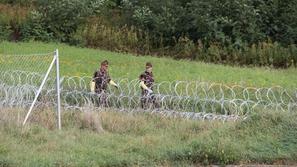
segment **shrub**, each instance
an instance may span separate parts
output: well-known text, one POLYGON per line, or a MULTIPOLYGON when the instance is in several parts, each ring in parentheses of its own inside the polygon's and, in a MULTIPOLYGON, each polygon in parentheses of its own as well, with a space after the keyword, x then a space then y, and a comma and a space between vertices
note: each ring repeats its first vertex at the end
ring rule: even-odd
POLYGON ((26 41, 29 40, 37 40, 46 41, 50 41, 54 40, 53 33, 47 31, 47 26, 43 23, 42 18, 42 14, 37 11, 32 11, 29 16, 29 18, 27 22, 22 25, 21 33, 22 35, 22 40, 26 41))
POLYGON ((37 10, 40 16, 36 18, 36 23, 42 23, 43 28, 47 31, 47 34, 52 34, 55 39, 63 42, 67 42, 71 41, 71 34, 75 33, 79 26, 85 21, 87 16, 91 15, 93 11, 91 6, 90 1, 70 0, 38 0, 37 3, 37 10))
POLYGON ((147 49, 144 47, 151 44, 147 44, 147 34, 142 34, 142 32, 134 27, 129 27, 125 26, 120 28, 116 28, 108 26, 105 25, 100 22, 99 18, 91 18, 88 22, 85 27, 81 28, 76 34, 77 37, 81 37, 79 40, 86 44, 87 46, 94 47, 104 48, 109 50, 127 52, 145 53, 147 49))
POLYGON ((182 59, 180 58, 187 59, 194 59, 195 55, 196 47, 193 41, 191 40, 187 37, 180 37, 177 42, 174 48, 175 49, 175 53, 173 54, 177 55, 174 57, 177 58, 182 59))
POLYGON ((4 40, 8 40, 9 39, 12 32, 12 31, 9 25, 3 24, 4 23, 1 24, 0 22, 0 41, 4 40))
POLYGON ((25 7, 17 6, 6 5, 0 4, 0 40, 12 40, 16 41, 20 39, 21 24, 22 25, 27 20, 27 16, 29 9, 25 7))

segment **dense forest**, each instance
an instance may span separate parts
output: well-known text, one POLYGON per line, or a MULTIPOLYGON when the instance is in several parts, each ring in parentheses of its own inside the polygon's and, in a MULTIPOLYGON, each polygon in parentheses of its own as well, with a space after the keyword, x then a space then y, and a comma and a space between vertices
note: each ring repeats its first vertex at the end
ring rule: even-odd
POLYGON ((19 41, 27 41, 31 40, 68 43, 72 45, 106 49, 114 51, 128 52, 145 55, 169 56, 178 59, 187 59, 234 65, 255 66, 268 66, 276 68, 286 68, 297 65, 297 0, 141 0, 38 0, 0 0, 0 40, 19 41))

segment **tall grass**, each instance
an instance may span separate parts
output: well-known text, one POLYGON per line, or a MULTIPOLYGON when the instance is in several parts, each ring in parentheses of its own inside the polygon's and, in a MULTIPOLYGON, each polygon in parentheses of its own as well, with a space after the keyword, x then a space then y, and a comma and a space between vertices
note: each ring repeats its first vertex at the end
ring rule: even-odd
POLYGON ((297 67, 297 51, 296 46, 292 44, 287 47, 283 47, 279 43, 269 40, 266 42, 261 42, 257 44, 249 45, 244 43, 237 45, 233 45, 225 46, 219 43, 212 42, 208 45, 204 44, 200 41, 196 42, 191 40, 185 36, 181 36, 175 40, 175 44, 166 46, 164 43, 162 36, 156 37, 142 31, 134 27, 130 27, 126 26, 119 28, 108 26, 105 25, 96 19, 92 20, 77 32, 76 36, 83 44, 83 46, 88 46, 98 48, 102 48, 113 51, 127 52, 141 54, 146 54, 172 57, 178 59, 182 59, 197 60, 214 63, 223 64, 243 66, 245 65, 250 66, 268 66, 278 68, 287 68, 292 66, 297 67))
POLYGON ((50 130, 43 126, 38 126, 31 123, 30 128, 16 127, 1 121, 0 132, 0 166, 47 166, 154 166, 158 165, 169 166, 184 165, 231 164, 296 164, 297 146, 296 140, 297 134, 296 113, 269 111, 256 112, 246 120, 238 122, 222 122, 194 121, 179 119, 170 119, 148 114, 130 114, 108 111, 110 112, 90 113, 90 117, 77 112, 65 112, 63 116, 63 120, 67 120, 63 125, 63 131, 54 130, 50 130), (97 132, 96 127, 103 128, 97 132), (86 125, 86 121, 94 123, 86 125))
POLYGON ((151 40, 148 34, 132 26, 131 27, 125 26, 118 28, 110 26, 103 24, 100 18, 95 17, 90 19, 89 17, 88 22, 85 26, 81 26, 81 28, 74 34, 74 38, 84 46, 96 48, 101 48, 113 51, 130 52, 140 54, 147 54, 151 53, 150 44, 151 46, 151 40))

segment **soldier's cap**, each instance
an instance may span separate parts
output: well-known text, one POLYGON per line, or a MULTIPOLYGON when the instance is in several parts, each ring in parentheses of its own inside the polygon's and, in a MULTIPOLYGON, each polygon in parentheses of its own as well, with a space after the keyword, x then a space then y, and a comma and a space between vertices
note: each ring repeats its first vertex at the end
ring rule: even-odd
POLYGON ((152 64, 149 62, 146 63, 146 68, 148 68, 152 67, 152 64))
POLYGON ((105 60, 101 62, 101 65, 104 66, 109 64, 110 63, 106 60, 105 60))

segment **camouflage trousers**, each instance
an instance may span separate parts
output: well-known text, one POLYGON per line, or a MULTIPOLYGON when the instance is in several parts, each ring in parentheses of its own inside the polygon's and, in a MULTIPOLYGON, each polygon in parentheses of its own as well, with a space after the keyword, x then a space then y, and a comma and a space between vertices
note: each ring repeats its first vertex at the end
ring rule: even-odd
POLYGON ((96 107, 108 107, 108 97, 107 99, 108 95, 107 92, 104 90, 100 90, 102 91, 96 91, 96 96, 94 100, 94 103, 96 107))
POLYGON ((141 104, 141 108, 144 109, 153 109, 160 108, 160 106, 155 95, 153 94, 149 94, 149 93, 145 91, 141 93, 143 94, 142 95, 140 100, 141 104))

